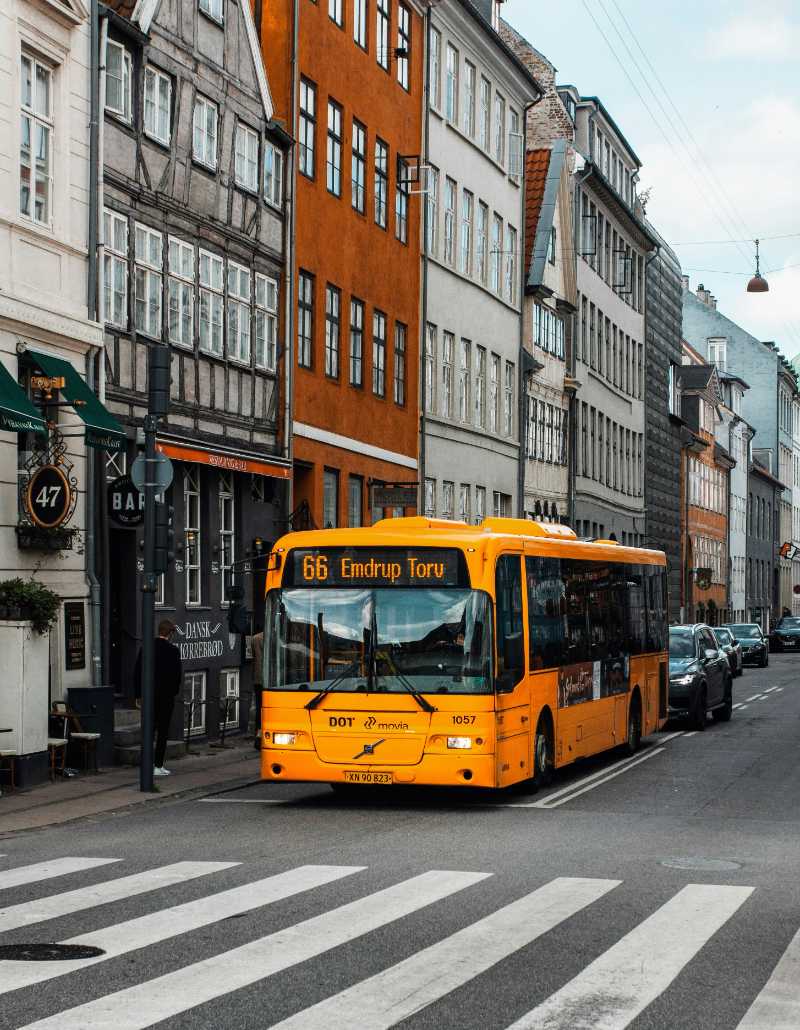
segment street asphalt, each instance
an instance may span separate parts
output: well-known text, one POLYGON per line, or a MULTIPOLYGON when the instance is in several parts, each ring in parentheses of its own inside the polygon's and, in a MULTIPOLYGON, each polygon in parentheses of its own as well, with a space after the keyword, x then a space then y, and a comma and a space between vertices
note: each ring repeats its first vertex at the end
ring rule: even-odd
POLYGON ((800 814, 800 655, 773 655, 767 669, 748 669, 734 683, 734 718, 696 733, 680 722, 647 739, 633 760, 614 751, 559 772, 552 786, 542 793, 374 789, 343 796, 322 785, 252 785, 200 799, 170 800, 0 840, 0 945, 74 941, 103 949, 99 956, 62 962, 0 960, 0 1028, 131 1030, 151 1025, 198 1030, 262 1028, 285 1023, 284 1030, 390 1027, 478 1030, 530 1027, 570 1030, 631 1027, 648 1030, 800 1030, 800 937, 800 814))

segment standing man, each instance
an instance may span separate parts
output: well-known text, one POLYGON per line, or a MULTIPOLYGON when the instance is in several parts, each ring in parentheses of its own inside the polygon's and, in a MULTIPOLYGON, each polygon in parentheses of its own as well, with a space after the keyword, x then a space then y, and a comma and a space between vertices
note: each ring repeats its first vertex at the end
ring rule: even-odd
MULTIPOLYGON (((177 627, 170 619, 164 619, 159 622, 158 633, 154 649, 154 732, 155 738, 154 777, 163 777, 172 774, 164 765, 169 730, 176 697, 180 693, 182 682, 182 669, 179 648, 170 641, 177 627)), ((134 676, 137 687, 137 697, 141 697, 141 650, 137 659, 134 676)))
POLYGON ((260 750, 262 735, 262 717, 261 713, 263 682, 263 630, 250 638, 251 647, 253 658, 253 685, 255 704, 255 724, 254 747, 260 750))

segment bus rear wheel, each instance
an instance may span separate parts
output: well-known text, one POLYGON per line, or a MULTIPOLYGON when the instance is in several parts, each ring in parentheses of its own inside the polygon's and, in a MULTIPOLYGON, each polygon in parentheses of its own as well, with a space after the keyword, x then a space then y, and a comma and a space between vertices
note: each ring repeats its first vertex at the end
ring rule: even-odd
POLYGON ((629 708, 627 734, 625 745, 625 749, 627 753, 632 755, 638 750, 641 741, 642 729, 641 702, 637 693, 631 699, 629 708))
POLYGON ((549 786, 552 781, 553 769, 553 753, 554 755, 552 724, 545 716, 541 716, 538 723, 534 740, 533 767, 533 785, 536 790, 549 786))

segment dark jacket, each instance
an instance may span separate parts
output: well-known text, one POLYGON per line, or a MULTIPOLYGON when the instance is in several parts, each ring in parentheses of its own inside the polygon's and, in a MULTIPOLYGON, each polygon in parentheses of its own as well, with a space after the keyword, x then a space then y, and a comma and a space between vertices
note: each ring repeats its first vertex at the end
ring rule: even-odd
MULTIPOLYGON (((171 704, 180 691, 182 683, 182 669, 179 648, 163 638, 157 637, 154 643, 154 696, 156 704, 171 704)), ((134 681, 136 685, 136 696, 141 697, 142 663, 142 655, 140 651, 137 657, 134 673, 134 681)))

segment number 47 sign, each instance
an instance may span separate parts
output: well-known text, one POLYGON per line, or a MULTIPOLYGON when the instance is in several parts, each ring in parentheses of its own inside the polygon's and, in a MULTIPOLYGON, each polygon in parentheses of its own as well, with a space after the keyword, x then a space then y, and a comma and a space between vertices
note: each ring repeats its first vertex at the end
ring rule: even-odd
POLYGON ((52 529, 61 525, 69 516, 72 506, 72 490, 66 475, 60 467, 53 465, 41 466, 34 472, 28 484, 26 498, 28 511, 33 522, 41 528, 52 529))

